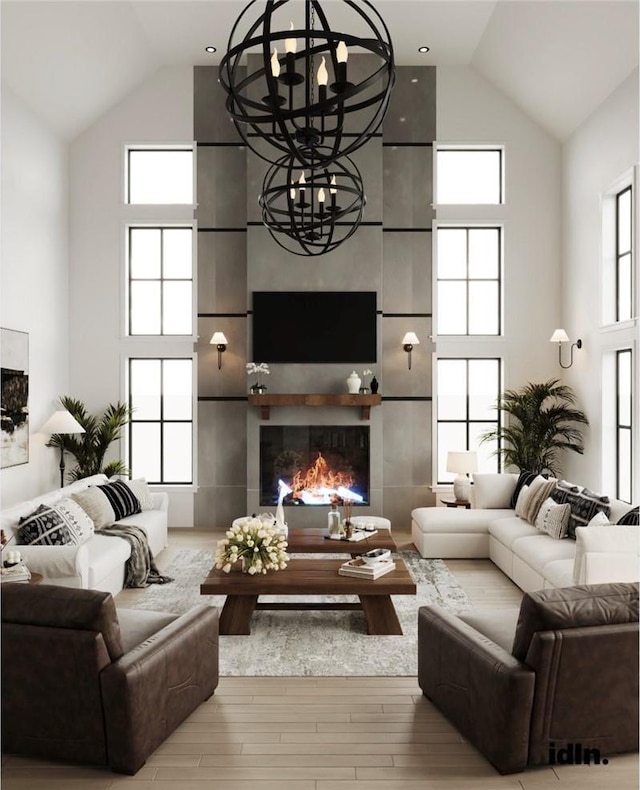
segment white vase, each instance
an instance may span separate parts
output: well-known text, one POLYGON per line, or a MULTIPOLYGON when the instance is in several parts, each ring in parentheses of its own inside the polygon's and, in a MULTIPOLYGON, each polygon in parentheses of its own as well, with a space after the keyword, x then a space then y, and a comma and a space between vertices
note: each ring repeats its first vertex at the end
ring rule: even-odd
POLYGON ((352 371, 352 372, 347 379, 347 384, 349 394, 358 394, 361 384, 361 378, 357 375, 356 371, 352 371))

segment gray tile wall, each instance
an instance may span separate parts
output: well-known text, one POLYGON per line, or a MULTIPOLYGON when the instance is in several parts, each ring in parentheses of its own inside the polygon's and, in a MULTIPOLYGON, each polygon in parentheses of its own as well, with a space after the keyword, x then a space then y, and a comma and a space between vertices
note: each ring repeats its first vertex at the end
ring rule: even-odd
MULTIPOLYGON (((198 147, 198 312, 199 316, 198 369, 198 491, 195 498, 195 524, 202 527, 227 525, 235 516, 260 509, 258 495, 259 411, 246 405, 248 383, 244 365, 251 357, 251 292, 258 290, 375 290, 378 294, 378 362, 375 369, 384 403, 371 411, 371 507, 361 509, 362 513, 387 515, 397 526, 409 527, 411 508, 435 502, 429 488, 431 455, 431 297, 432 145, 435 135, 435 69, 430 67, 398 67, 396 84, 383 130, 352 157, 362 173, 367 197, 364 222, 351 239, 327 256, 308 258, 285 252, 261 224, 257 200, 268 165, 241 144, 227 117, 215 67, 195 67, 194 132, 198 147), (208 342, 214 331, 224 331, 229 341, 221 372, 217 368, 217 351, 208 342), (406 331, 416 331, 421 341, 412 354, 411 372, 400 341, 406 331)), ((353 366, 333 365, 274 365, 266 382, 271 392, 346 392, 346 378, 353 366)), ((273 424, 360 424, 359 409, 312 407, 271 409, 273 424)), ((324 524, 326 510, 309 508, 295 510, 296 525, 324 524)), ((354 56, 348 60, 354 74, 365 65, 354 56)))

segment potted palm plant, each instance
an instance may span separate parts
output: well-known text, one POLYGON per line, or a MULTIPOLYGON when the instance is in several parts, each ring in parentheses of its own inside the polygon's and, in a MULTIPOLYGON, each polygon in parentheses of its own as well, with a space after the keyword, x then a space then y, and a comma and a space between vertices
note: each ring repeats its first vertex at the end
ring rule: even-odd
POLYGON ((576 399, 571 388, 555 379, 540 383, 529 383, 518 389, 509 389, 500 395, 496 406, 501 416, 499 428, 483 433, 480 441, 497 441, 498 447, 495 453, 501 458, 504 468, 511 466, 537 473, 548 472, 555 476, 559 473, 559 454, 566 449, 583 455, 584 449, 581 426, 589 424, 586 415, 574 406, 576 399))
POLYGON ((101 473, 109 476, 128 474, 128 469, 122 459, 116 459, 104 463, 105 456, 110 445, 121 437, 121 431, 129 422, 131 415, 131 409, 129 405, 120 402, 109 404, 103 413, 97 417, 88 413, 86 407, 80 400, 67 396, 61 396, 60 403, 72 415, 85 430, 84 434, 53 434, 47 445, 59 448, 73 455, 76 461, 76 465, 69 474, 71 481, 101 473))

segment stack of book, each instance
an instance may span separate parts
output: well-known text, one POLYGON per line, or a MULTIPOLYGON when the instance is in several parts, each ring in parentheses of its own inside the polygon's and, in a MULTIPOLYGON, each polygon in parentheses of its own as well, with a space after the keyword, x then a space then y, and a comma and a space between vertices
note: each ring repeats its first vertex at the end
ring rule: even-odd
POLYGON ((395 569, 395 563, 392 559, 384 560, 380 560, 372 564, 368 564, 360 558, 354 558, 342 564, 338 571, 339 575, 351 576, 361 578, 376 579, 395 569))
POLYGON ((27 567, 21 563, 10 567, 2 567, 0 574, 0 582, 27 582, 31 578, 31 574, 27 567))

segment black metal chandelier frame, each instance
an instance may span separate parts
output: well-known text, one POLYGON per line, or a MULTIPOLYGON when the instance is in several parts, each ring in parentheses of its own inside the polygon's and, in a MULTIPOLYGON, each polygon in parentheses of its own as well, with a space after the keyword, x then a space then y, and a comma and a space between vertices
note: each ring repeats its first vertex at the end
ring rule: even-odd
POLYGON ((284 154, 294 157, 300 166, 311 167, 330 163, 341 157, 352 153, 367 142, 378 130, 386 113, 395 77, 393 49, 386 24, 368 0, 357 1, 371 12, 371 19, 354 0, 342 0, 364 21, 372 36, 364 38, 344 32, 332 31, 319 0, 305 0, 305 28, 272 31, 273 14, 292 0, 267 0, 265 10, 250 27, 242 42, 234 43, 244 18, 259 0, 252 0, 237 19, 232 30, 227 51, 220 63, 219 80, 227 95, 226 108, 243 140, 258 156, 274 165, 284 154), (367 76, 355 83, 349 81, 347 56, 338 51, 346 46, 376 55, 381 61, 367 76), (244 60, 256 47, 262 55, 262 66, 247 75, 244 60), (354 113, 363 113, 363 127, 358 131, 345 133, 345 120, 354 113), (273 52, 287 39, 295 41, 295 51, 287 51, 281 56, 273 52), (327 71, 322 84, 318 81, 316 68, 321 65, 327 71), (334 78, 330 84, 327 65, 332 66, 334 78), (299 39, 305 42, 302 51, 296 50, 299 39))
POLYGON ((265 178, 259 202, 262 212, 262 220, 276 242, 284 249, 297 255, 314 256, 328 253, 352 236, 361 222, 366 201, 361 174, 357 167, 348 156, 330 164, 301 171, 297 160, 291 156, 285 156, 269 169, 265 178))

